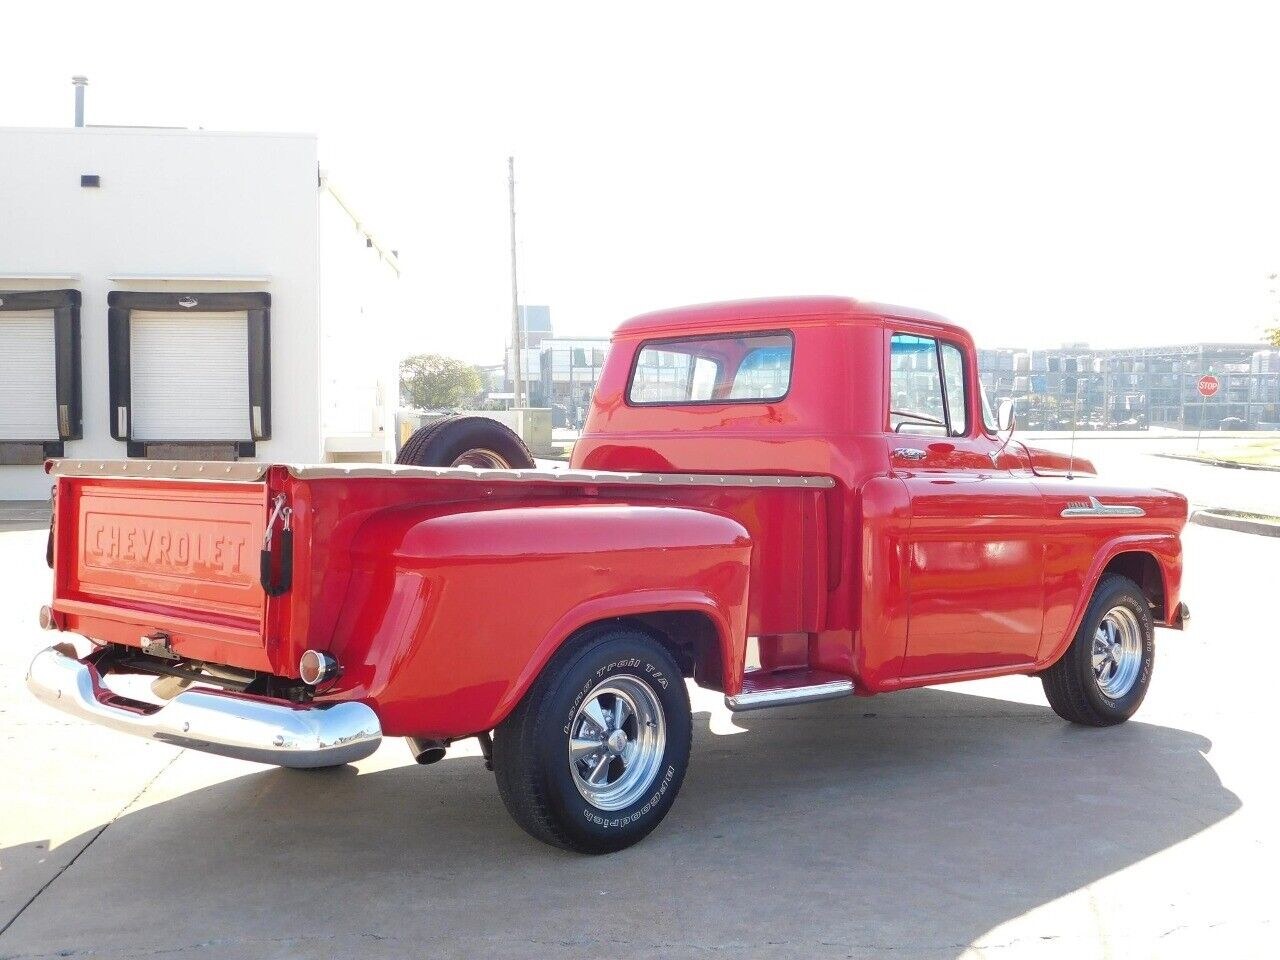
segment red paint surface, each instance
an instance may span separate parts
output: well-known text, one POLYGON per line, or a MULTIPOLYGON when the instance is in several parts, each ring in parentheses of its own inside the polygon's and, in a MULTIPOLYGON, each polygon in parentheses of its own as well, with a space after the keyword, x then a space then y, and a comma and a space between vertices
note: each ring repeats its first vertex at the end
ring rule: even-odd
POLYGON ((142 635, 162 628, 193 658, 271 671, 278 666, 261 642, 265 598, 259 584, 259 553, 266 516, 266 488, 260 484, 145 483, 61 477, 58 487, 54 610, 66 629, 104 641, 140 645, 142 635))
POLYGON ((171 632, 175 649, 189 657, 295 676, 297 659, 307 647, 332 651, 345 673, 320 699, 359 699, 376 707, 386 733, 458 738, 499 723, 565 641, 586 625, 618 617, 642 617, 663 630, 679 623, 676 640, 707 639, 701 682, 734 694, 742 688, 747 636, 758 637, 763 670, 808 668, 853 677, 861 693, 1040 669, 1056 659, 1076 629, 1092 588, 1109 562, 1122 553, 1144 553, 1159 563, 1164 622, 1171 622, 1179 597, 1185 498, 1165 491, 1118 489, 1092 478, 1092 465, 986 434, 972 412, 968 436, 943 439, 888 431, 887 344, 893 332, 919 333, 953 342, 966 353, 968 409, 979 410, 972 342, 964 331, 926 313, 835 298, 804 298, 691 307, 632 319, 618 329, 573 466, 620 471, 825 475, 836 480, 831 490, 568 484, 535 479, 487 484, 436 478, 296 479, 277 467, 258 484, 186 483, 63 477, 58 480, 55 609, 67 629, 129 645, 156 628, 171 632), (736 333, 791 330, 795 346, 790 392, 778 402, 632 406, 626 400, 628 375, 641 343, 680 334, 736 333), (292 591, 267 600, 256 583, 257 550, 270 499, 280 492, 293 504, 296 560, 292 591), (1089 499, 1142 506, 1145 517, 1062 518, 1062 509, 1089 499), (924 451, 919 461, 893 455, 900 447, 924 451), (247 538, 250 578, 239 561, 247 538), (181 560, 173 552, 181 537, 189 547, 181 560))

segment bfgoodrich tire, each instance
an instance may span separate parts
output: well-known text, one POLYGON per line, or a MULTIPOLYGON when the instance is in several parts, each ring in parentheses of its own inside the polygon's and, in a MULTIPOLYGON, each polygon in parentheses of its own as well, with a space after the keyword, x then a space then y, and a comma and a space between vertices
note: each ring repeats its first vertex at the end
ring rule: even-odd
POLYGON ((622 626, 589 632, 555 656, 514 711, 494 733, 493 762, 500 795, 511 816, 528 834, 553 846, 590 854, 613 852, 635 844, 653 830, 669 812, 682 783, 689 758, 692 726, 688 693, 677 664, 660 644, 642 630, 622 626))
POLYGON ((1091 726, 1108 726, 1126 721, 1138 710, 1149 688, 1154 662, 1154 625, 1149 603, 1143 591, 1132 581, 1120 575, 1108 574, 1100 580, 1071 645, 1056 663, 1040 675, 1051 708, 1060 716, 1074 723, 1091 726))
POLYGON ((531 453, 516 433, 497 421, 484 417, 448 416, 420 428, 411 435, 398 454, 396 462, 403 465, 442 467, 465 466, 496 469, 527 469, 536 467, 531 453))

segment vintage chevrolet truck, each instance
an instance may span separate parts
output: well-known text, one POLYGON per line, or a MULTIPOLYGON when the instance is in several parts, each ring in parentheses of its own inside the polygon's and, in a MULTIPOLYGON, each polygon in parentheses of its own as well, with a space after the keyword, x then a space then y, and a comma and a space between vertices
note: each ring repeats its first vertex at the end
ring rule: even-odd
POLYGON ((438 761, 453 740, 477 737, 509 813, 534 838, 592 854, 618 850, 646 836, 671 809, 690 759, 692 721, 686 679, 722 693, 729 710, 742 711, 1015 673, 1040 676, 1051 708, 1071 722, 1105 727, 1136 712, 1152 679, 1154 625, 1180 629, 1189 615, 1180 598, 1181 546, 1188 501, 1176 492, 1105 485, 1088 463, 1015 441, 1010 403, 993 414, 977 376, 973 342, 964 330, 925 312, 826 296, 701 305, 640 316, 619 326, 569 470, 538 470, 514 434, 483 418, 446 418, 417 432, 395 466, 53 460, 54 513, 48 544, 54 591, 41 623, 69 637, 34 657, 27 683, 49 705, 90 720, 174 745, 288 767, 324 767, 366 758, 385 736, 405 737, 419 763, 438 761))

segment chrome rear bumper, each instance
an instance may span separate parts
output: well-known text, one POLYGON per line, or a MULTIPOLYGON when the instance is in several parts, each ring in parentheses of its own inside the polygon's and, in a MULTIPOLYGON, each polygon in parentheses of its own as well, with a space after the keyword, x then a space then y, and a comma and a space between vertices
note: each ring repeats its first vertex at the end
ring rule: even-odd
POLYGON ((121 731, 199 751, 285 767, 310 768, 337 765, 362 759, 377 750, 382 734, 379 720, 371 708, 360 702, 299 706, 239 693, 202 689, 186 689, 161 707, 126 699, 106 688, 96 667, 51 646, 37 654, 27 671, 27 685, 37 698, 59 710, 121 731))

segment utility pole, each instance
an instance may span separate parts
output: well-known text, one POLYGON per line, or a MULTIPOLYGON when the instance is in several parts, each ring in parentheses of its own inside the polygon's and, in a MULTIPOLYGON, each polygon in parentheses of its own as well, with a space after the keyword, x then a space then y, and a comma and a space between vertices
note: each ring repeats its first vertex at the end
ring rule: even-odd
POLYGON ((517 253, 516 242, 514 156, 508 156, 509 174, 509 196, 511 259, 512 335, 513 362, 512 366, 513 382, 513 407, 522 407, 521 397, 522 389, 522 342, 519 312, 517 274, 517 253))

